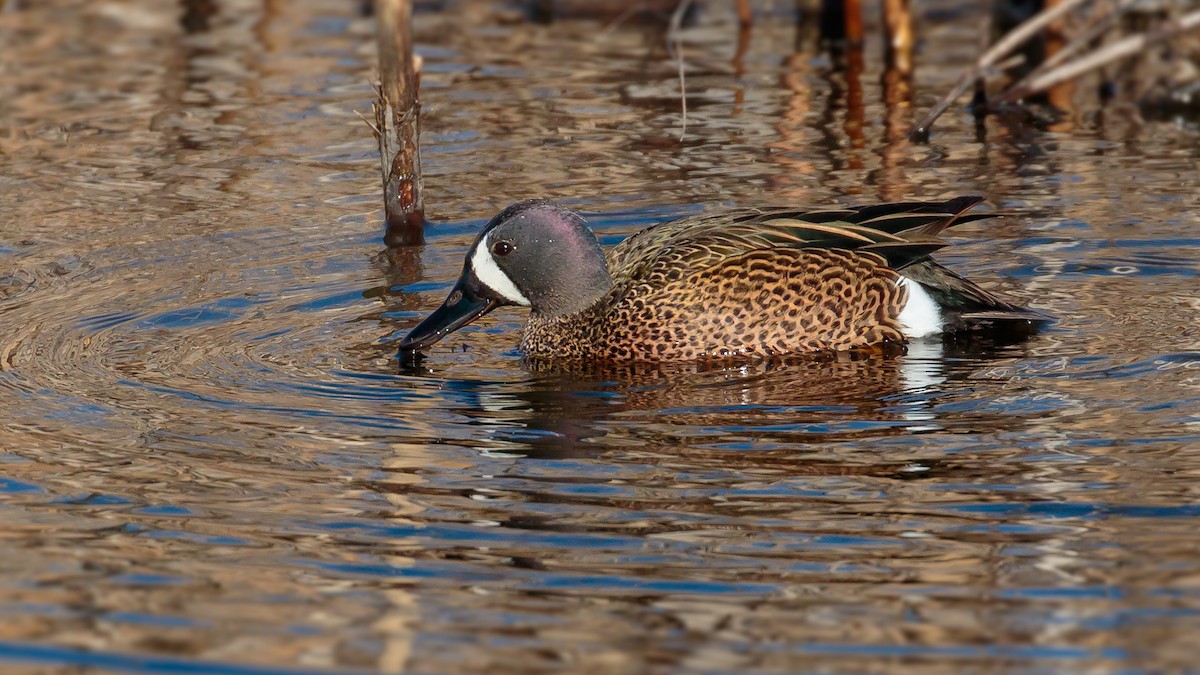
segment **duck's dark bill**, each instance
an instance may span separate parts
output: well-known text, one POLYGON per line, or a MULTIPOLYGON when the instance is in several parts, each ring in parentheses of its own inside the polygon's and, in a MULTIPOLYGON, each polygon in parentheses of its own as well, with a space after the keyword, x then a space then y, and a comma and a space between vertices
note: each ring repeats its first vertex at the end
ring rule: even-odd
POLYGON ((499 305, 498 301, 484 297, 474 291, 472 282, 460 279, 441 306, 409 332, 399 344, 399 349, 409 351, 423 350, 431 346, 449 334, 489 312, 499 305))

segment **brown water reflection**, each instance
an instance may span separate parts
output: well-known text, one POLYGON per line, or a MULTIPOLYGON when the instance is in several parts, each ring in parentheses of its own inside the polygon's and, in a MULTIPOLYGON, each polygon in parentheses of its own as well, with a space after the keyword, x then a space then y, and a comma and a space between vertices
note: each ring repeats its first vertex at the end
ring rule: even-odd
POLYGON ((971 6, 930 5, 913 85, 881 72, 878 45, 868 42, 858 71, 821 54, 781 3, 740 36, 732 8, 706 7, 686 31, 690 122, 681 142, 676 76, 656 24, 570 18, 538 25, 514 9, 473 1, 423 9, 415 16, 424 69, 426 208, 437 221, 424 248, 382 253, 376 156, 370 132, 354 112, 370 110, 373 26, 354 2, 8 2, 0 17, 0 659, 6 672, 171 671, 217 662, 227 673, 356 668, 390 672, 709 672, 1049 670, 1162 671, 1192 667, 1200 603, 1197 475, 1200 471, 1200 310, 1196 120, 1144 117, 1119 101, 1101 112, 1081 94, 1071 124, 1046 130, 1014 120, 947 115, 930 145, 910 145, 902 132, 945 89, 977 46, 971 6), (520 313, 500 311, 441 345, 418 369, 399 365, 390 341, 441 300, 477 227, 506 202, 531 196, 555 196, 588 213, 607 244, 652 222, 723 203, 845 203, 978 192, 1012 217, 963 227, 946 264, 1061 317, 1052 329, 1015 345, 922 344, 886 357, 569 372, 522 361, 514 350, 520 313))

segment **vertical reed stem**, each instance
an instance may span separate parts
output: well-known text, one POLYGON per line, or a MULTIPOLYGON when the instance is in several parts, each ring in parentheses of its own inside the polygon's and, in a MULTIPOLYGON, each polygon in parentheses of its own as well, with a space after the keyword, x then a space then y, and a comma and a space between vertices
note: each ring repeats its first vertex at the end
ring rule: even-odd
POLYGON ((419 78, 412 48, 410 0, 375 0, 380 77, 379 96, 374 106, 376 135, 379 144, 386 219, 385 244, 389 247, 422 244, 423 238, 424 217, 419 148, 419 125, 420 104, 418 98, 419 78))

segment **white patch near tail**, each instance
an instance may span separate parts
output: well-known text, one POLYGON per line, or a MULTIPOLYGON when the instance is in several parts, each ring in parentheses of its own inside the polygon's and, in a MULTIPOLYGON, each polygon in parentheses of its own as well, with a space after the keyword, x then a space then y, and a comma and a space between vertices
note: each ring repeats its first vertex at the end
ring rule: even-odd
POLYGON ((490 251, 491 244, 489 236, 479 243, 471 259, 471 266, 477 278, 486 286, 509 301, 520 305, 529 306, 530 302, 520 291, 508 276, 496 263, 490 251))
POLYGON ((910 339, 922 337, 939 333, 943 331, 943 318, 939 307, 936 302, 920 284, 904 276, 900 276, 896 284, 908 289, 908 299, 899 316, 900 323, 905 337, 910 339))

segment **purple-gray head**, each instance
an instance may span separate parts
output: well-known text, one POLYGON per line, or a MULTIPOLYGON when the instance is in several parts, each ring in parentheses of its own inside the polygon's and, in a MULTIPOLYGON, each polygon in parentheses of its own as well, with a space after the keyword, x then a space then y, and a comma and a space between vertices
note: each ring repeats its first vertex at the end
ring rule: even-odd
POLYGON ((528 305, 533 313, 548 317, 566 316, 586 309, 605 295, 612 284, 603 253, 596 238, 580 215, 554 202, 546 200, 527 200, 509 206, 485 225, 467 252, 462 273, 443 304, 409 333, 400 343, 400 349, 413 351, 427 348, 452 332, 502 305, 528 305))

